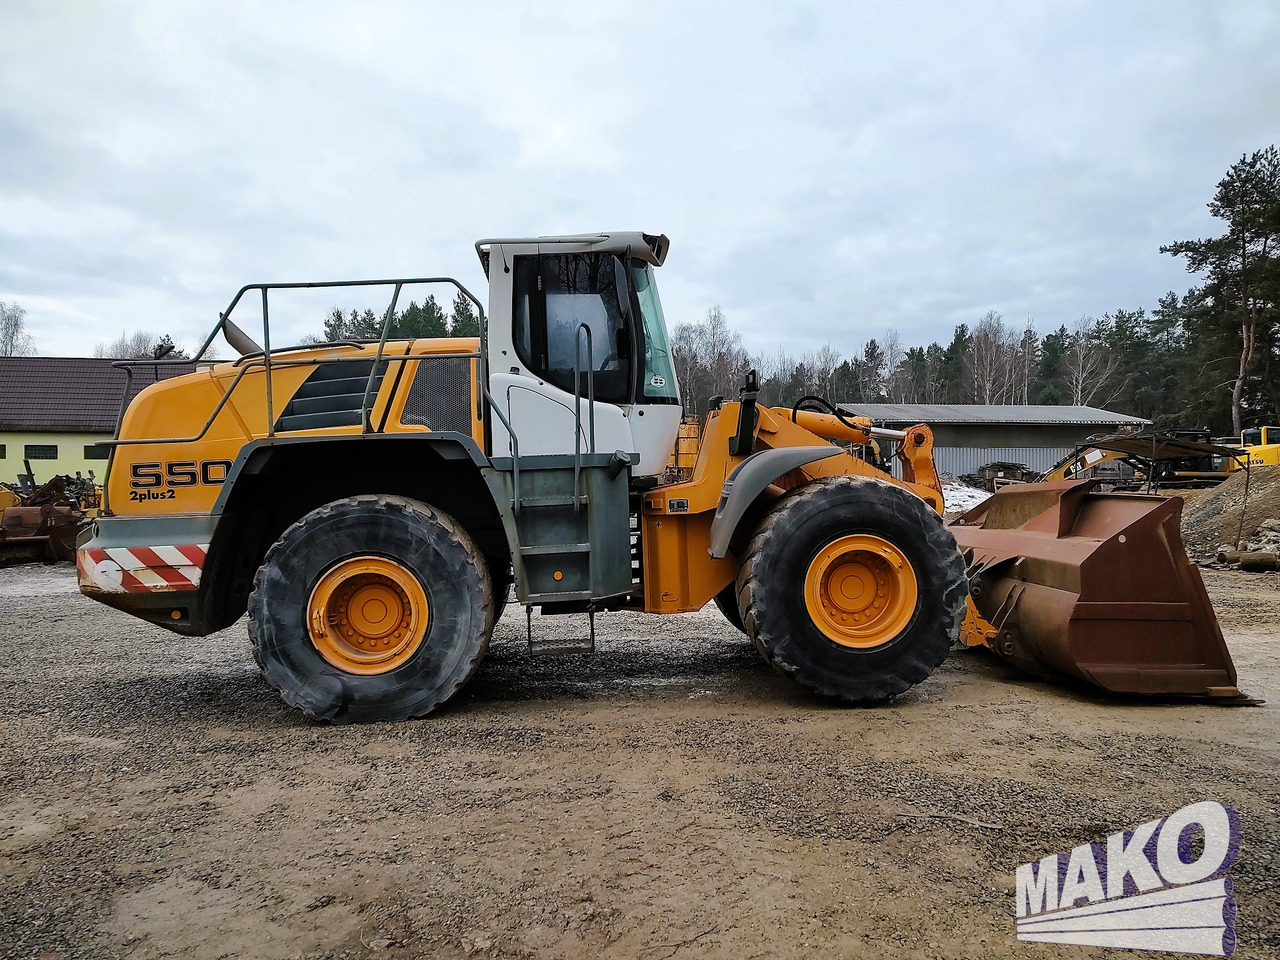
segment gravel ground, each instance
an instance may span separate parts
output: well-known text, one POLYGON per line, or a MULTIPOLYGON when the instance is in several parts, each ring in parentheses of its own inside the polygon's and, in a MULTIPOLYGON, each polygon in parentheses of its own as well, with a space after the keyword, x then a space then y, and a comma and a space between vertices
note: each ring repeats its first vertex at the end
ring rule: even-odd
POLYGON ((1280 749, 1277 577, 1206 572, 1245 689, 1272 702, 1260 709, 1137 703, 1022 679, 979 653, 957 653, 928 681, 886 708, 843 710, 819 703, 772 673, 712 607, 685 617, 600 616, 597 655, 530 660, 524 648, 522 611, 508 611, 479 675, 456 701, 425 722, 340 728, 315 725, 284 707, 256 674, 242 625, 206 639, 180 639, 78 596, 70 566, 0 569, 0 635, 11 663, 0 713, 0 957, 681 957, 1104 957, 1103 949, 1016 944, 1012 877, 1017 864, 1169 814, 1186 803, 1215 797, 1240 809, 1245 837, 1236 876, 1240 957, 1280 957, 1280 749))

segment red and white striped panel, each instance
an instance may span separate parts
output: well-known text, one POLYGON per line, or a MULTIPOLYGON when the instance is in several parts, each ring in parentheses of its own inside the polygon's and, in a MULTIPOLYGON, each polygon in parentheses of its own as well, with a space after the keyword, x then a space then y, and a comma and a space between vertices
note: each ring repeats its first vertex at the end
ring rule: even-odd
POLYGON ((195 590, 198 586, 209 544, 180 544, 122 547, 99 549, 81 549, 77 551, 77 563, 80 586, 112 593, 139 593, 195 590))

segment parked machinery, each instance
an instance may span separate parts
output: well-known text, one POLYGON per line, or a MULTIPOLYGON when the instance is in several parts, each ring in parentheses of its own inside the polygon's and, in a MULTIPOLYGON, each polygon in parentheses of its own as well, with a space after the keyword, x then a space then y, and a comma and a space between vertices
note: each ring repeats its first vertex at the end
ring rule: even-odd
MULTIPOLYGON (((1250 466, 1257 465, 1273 466, 1280 463, 1280 426, 1264 426, 1245 429, 1241 434, 1238 441, 1247 454, 1247 461, 1250 466)), ((1231 470, 1241 469, 1241 462, 1233 461, 1230 465, 1231 470)))
POLYGON ((29 462, 25 462, 26 471, 16 486, 0 485, 0 566, 21 562, 67 560, 74 558, 77 533, 83 520, 98 509, 98 490, 92 477, 58 475, 37 487, 29 462))
MULTIPOLYGON (((814 692, 848 703, 880 702, 927 678, 958 638, 970 587, 965 562, 941 516, 943 501, 927 425, 891 432, 834 410, 760 407, 754 372, 734 400, 714 402, 687 474, 662 482, 681 431, 682 406, 654 277, 669 248, 664 235, 625 233, 480 241, 476 248, 489 280, 489 311, 461 285, 448 278, 253 285, 239 291, 199 353, 221 332, 241 357, 146 387, 127 408, 114 441, 104 510, 78 544, 79 581, 85 594, 183 634, 202 635, 230 625, 248 609, 250 637, 264 676, 287 701, 311 716, 340 721, 421 717, 452 696, 476 670, 509 587, 530 612, 585 615, 616 608, 667 614, 698 609, 713 598, 779 672, 814 692), (268 297, 284 287, 391 286, 381 340, 271 349, 268 297), (403 287, 426 282, 453 284, 479 310, 481 338, 393 341, 386 336, 403 287), (262 348, 229 318, 248 293, 262 298, 262 348), (855 455, 876 439, 895 443, 900 478, 855 455)), ((594 641, 535 640, 530 626, 531 651, 591 650, 594 641)))

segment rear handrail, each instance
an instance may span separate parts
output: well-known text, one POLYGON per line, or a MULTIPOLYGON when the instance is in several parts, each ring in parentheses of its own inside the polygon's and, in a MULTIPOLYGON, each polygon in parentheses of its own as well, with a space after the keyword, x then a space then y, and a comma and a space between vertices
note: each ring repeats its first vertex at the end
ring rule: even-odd
MULTIPOLYGON (((231 383, 224 392, 202 428, 196 435, 185 437, 115 439, 100 441, 103 446, 120 446, 154 444, 193 443, 203 439, 245 375, 255 369, 266 366, 264 357, 251 357, 239 368, 231 383)), ((438 360, 464 358, 478 360, 479 354, 475 352, 441 354, 408 354, 386 357, 382 362, 388 365, 394 363, 427 362, 438 360)), ((273 366, 317 366, 351 361, 360 357, 316 357, 297 359, 276 359, 273 366)), ((361 343, 350 341, 349 345, 362 347, 374 342, 361 343)), ((131 377, 131 371, 125 370, 131 377)))
MULTIPOLYGON (((133 368, 141 366, 161 367, 188 366, 202 362, 216 336, 230 326, 238 331, 230 317, 247 292, 261 291, 263 311, 263 348, 239 356, 232 364, 244 368, 260 360, 266 373, 265 386, 268 421, 268 436, 274 436, 274 417, 271 375, 271 366, 288 362, 273 359, 276 354, 332 345, 354 345, 355 341, 346 340, 314 345, 301 344, 272 351, 270 345, 270 335, 268 295, 270 290, 330 288, 372 286, 393 286, 394 290, 377 347, 373 372, 377 370, 387 341, 396 303, 403 286, 442 283, 450 284, 476 307, 481 336, 480 367, 484 366, 484 344, 486 340, 486 315, 481 301, 454 277, 437 277, 336 281, 263 283, 245 285, 239 289, 206 338, 193 358, 116 360, 112 366, 125 370, 126 382, 113 439, 103 445, 122 445, 138 443, 160 443, 193 442, 204 436, 213 420, 194 438, 150 438, 134 441, 120 441, 120 432, 132 392, 133 368)), ((215 413, 220 412, 243 374, 239 370, 237 376, 219 401, 215 413)), ((350 358, 326 358, 315 362, 336 362, 350 358)), ((366 432, 367 413, 362 415, 362 435, 366 432)), ((366 405, 373 378, 366 385, 366 405)), ((485 411, 479 408, 478 417, 483 423, 485 411)), ((478 379, 483 378, 483 370, 479 370, 478 379)))
POLYGON ((580 503, 581 443, 581 384, 582 368, 581 357, 582 333, 586 334, 588 358, 587 384, 588 394, 588 411, 590 430, 590 454, 596 453, 595 424, 595 402, 593 370, 593 352, 592 333, 589 325, 584 322, 578 324, 575 340, 574 386, 575 440, 574 507, 575 514, 579 511, 580 503))

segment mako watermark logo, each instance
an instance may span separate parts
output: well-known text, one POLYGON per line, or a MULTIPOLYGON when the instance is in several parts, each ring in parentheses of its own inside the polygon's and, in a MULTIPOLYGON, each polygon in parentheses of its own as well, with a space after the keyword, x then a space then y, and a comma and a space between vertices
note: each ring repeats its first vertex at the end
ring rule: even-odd
POLYGON ((1185 806, 1170 816, 1074 849, 1016 868, 1017 932, 1018 940, 1226 956, 1234 955, 1236 908, 1232 878, 1225 875, 1238 857, 1241 837, 1239 816, 1232 807, 1211 800, 1185 806))

